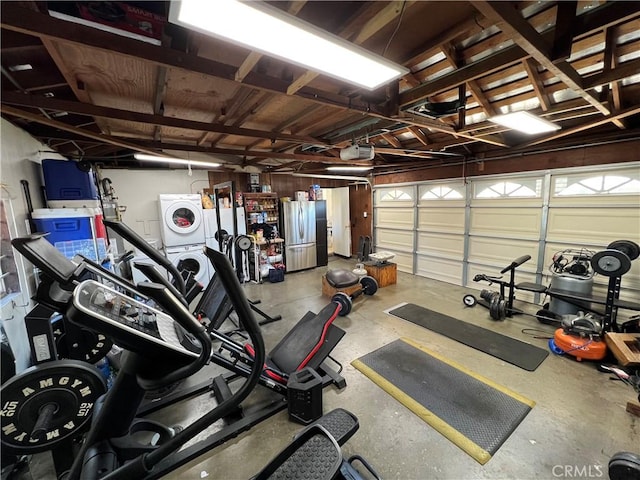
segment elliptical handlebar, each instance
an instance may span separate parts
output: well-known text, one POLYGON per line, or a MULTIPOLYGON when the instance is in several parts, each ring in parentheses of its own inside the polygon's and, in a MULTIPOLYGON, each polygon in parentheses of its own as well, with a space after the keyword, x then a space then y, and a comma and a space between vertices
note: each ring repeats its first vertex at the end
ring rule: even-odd
MULTIPOLYGON (((245 329, 255 350, 255 359, 253 363, 251 372, 243 384, 236 393, 157 448, 153 451, 138 457, 103 477, 103 480, 110 480, 126 478, 142 478, 152 472, 153 468, 183 446, 188 441, 207 428, 217 420, 231 413, 251 392, 259 382, 263 366, 266 359, 265 346, 259 325, 252 313, 249 303, 228 258, 222 254, 206 247, 205 252, 216 270, 238 317, 245 329)), ((167 307, 182 312, 188 310, 176 299, 167 298, 159 301, 171 301, 172 305, 162 303, 163 308, 167 307)), ((195 319, 191 318, 183 326, 190 330, 200 330, 200 326, 195 319)), ((163 289, 169 295, 168 290, 163 289)))
POLYGON ((161 254, 139 235, 123 222, 103 219, 103 224, 113 230, 145 254, 152 260, 166 269, 173 277, 177 288, 183 295, 186 294, 186 286, 183 277, 175 266, 165 257, 161 254))

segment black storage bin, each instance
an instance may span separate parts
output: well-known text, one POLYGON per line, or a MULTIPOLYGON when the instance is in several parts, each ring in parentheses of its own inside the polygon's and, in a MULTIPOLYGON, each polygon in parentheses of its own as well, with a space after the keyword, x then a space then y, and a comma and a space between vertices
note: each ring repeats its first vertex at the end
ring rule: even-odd
POLYGON ((291 419, 306 425, 316 420, 322 416, 323 407, 322 402, 322 379, 316 371, 308 367, 306 367, 298 371, 291 373, 287 384, 288 404, 288 411, 291 419))

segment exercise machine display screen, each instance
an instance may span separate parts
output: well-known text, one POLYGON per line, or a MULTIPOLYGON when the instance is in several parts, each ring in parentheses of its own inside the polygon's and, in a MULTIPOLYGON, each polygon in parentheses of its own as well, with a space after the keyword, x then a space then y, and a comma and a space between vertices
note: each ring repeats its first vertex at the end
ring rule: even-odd
POLYGON ((73 299, 73 306, 69 309, 68 318, 72 321, 86 327, 103 333, 111 337, 115 343, 125 348, 146 355, 152 355, 161 357, 169 354, 181 356, 187 361, 191 361, 199 355, 184 348, 181 344, 175 329, 175 322, 169 315, 94 280, 85 280, 75 289, 73 299))

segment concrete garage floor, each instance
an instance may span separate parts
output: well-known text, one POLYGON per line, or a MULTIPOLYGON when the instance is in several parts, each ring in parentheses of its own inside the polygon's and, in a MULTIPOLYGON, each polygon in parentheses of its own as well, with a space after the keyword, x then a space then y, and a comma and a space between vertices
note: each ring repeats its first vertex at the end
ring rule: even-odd
MULTIPOLYGON (((551 327, 539 324, 533 317, 519 316, 500 322, 493 322, 483 307, 465 308, 460 298, 469 290, 446 283, 398 272, 398 284, 381 288, 375 296, 358 299, 349 317, 339 317, 335 323, 348 332, 332 354, 343 366, 348 388, 340 391, 331 386, 324 390, 324 412, 341 407, 354 413, 360 420, 360 429, 343 448, 345 455, 360 454, 370 461, 383 479, 463 479, 478 478, 503 479, 606 478, 608 457, 621 450, 640 452, 640 419, 625 412, 626 402, 636 398, 631 388, 596 370, 593 364, 551 355, 532 373, 405 321, 385 314, 384 310, 404 302, 410 302, 547 349, 546 341, 521 333, 524 328, 541 328, 552 332, 551 327), (434 351, 534 401, 536 405, 488 463, 481 465, 399 403, 353 367, 349 362, 401 337, 408 337, 434 351)), ((302 426, 289 420, 286 409, 245 433, 164 477, 186 479, 246 479, 254 475, 285 446, 302 426)), ((268 352, 308 310, 319 311, 329 300, 321 295, 321 277, 328 269, 324 267, 286 275, 283 283, 244 286, 248 298, 261 300, 260 308, 273 315, 282 314, 283 320, 262 327, 268 352)), ((189 423, 212 407, 210 396, 205 395, 178 405, 153 417, 169 423, 189 423)), ((329 268, 353 268, 356 262, 332 257, 329 268)), ((30 473, 33 478, 50 478, 44 461, 30 473)), ((532 312, 537 311, 536 305, 518 304, 532 312)), ((198 437, 202 438, 213 431, 213 427, 198 437)), ((207 378, 209 371, 199 376, 207 378)))

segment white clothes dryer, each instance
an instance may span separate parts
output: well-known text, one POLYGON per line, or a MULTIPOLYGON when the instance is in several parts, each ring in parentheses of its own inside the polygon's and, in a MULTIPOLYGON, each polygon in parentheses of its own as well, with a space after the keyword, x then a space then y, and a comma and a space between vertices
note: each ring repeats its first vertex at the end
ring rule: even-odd
POLYGON ((201 198, 199 194, 159 194, 160 220, 163 243, 165 248, 172 248, 177 246, 205 244, 205 231, 201 198))
POLYGON ((206 287, 211 279, 211 273, 212 267, 209 260, 206 256, 203 249, 204 244, 199 245, 191 245, 174 247, 166 249, 166 255, 170 262, 179 269, 185 269, 194 272, 195 279, 206 287))

